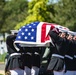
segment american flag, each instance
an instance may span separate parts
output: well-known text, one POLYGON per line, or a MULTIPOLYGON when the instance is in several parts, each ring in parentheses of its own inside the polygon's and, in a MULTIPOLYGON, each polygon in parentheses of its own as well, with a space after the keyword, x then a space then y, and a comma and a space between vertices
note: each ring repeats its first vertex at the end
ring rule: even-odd
POLYGON ((61 31, 62 30, 63 31, 67 31, 68 33, 69 29, 69 28, 59 25, 55 25, 55 27, 59 29, 61 31))
POLYGON ((17 43, 27 45, 29 44, 34 45, 44 45, 49 42, 51 41, 51 39, 49 35, 48 34, 51 28, 51 31, 54 27, 51 23, 43 22, 32 22, 32 23, 25 25, 19 29, 17 36, 14 43, 16 44, 17 43))

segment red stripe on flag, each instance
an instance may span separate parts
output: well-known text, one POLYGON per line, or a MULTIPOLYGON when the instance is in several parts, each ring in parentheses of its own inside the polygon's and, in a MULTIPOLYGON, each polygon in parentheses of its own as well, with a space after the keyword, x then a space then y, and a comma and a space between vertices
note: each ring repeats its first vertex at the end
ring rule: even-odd
MULTIPOLYGON (((50 25, 50 30, 52 30, 56 27, 52 25, 54 24, 49 24, 46 26, 50 25)), ((47 39, 44 41, 47 41, 51 39, 49 35, 47 35, 45 39, 47 39)))
POLYGON ((41 42, 45 42, 46 32, 46 24, 44 23, 41 28, 42 28, 41 33, 41 42))

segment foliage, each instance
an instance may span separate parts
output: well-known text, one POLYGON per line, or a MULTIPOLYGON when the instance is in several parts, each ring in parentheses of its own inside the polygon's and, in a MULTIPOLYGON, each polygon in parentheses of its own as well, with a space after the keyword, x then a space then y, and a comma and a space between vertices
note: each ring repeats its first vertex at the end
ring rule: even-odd
POLYGON ((16 29, 18 29, 22 26, 27 24, 31 22, 38 21, 43 21, 55 23, 65 26, 70 28, 70 30, 74 30, 75 32, 76 28, 76 20, 75 22, 76 16, 76 0, 56 0, 59 2, 52 3, 55 1, 51 0, 32 0, 29 2, 26 0, 9 0, 11 1, 7 0, 8 1, 4 0, 0 0, 0 32, 5 32, 15 28, 16 29))
POLYGON ((0 0, 0 28, 1 30, 3 23, 4 25, 4 10, 3 9, 5 5, 5 0, 0 0))
POLYGON ((55 13, 54 21, 56 21, 54 22, 61 24, 59 25, 63 25, 67 27, 71 30, 75 30, 76 28, 76 24, 75 26, 76 22, 75 20, 76 18, 75 14, 76 16, 76 7, 75 3, 76 5, 76 0, 60 0, 57 4, 56 3, 54 7, 55 13))
POLYGON ((27 15, 28 5, 28 1, 26 0, 13 0, 9 1, 6 1, 6 3, 3 9, 5 14, 4 17, 5 15, 4 24, 3 23, 2 27, 1 31, 3 32, 8 31, 12 29, 14 29, 14 28, 18 22, 22 21, 27 15))
POLYGON ((30 14, 25 18, 27 19, 25 19, 21 22, 18 24, 17 25, 15 28, 16 29, 18 29, 22 26, 28 23, 36 21, 42 21, 46 22, 44 21, 50 22, 51 20, 50 15, 50 11, 48 11, 48 0, 32 0, 31 3, 30 1, 28 6, 29 6, 28 14, 30 14))

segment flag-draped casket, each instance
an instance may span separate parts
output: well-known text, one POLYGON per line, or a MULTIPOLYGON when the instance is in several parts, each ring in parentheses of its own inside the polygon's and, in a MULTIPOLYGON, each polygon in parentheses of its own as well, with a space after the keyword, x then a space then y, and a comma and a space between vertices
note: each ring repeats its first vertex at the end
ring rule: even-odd
POLYGON ((54 29, 57 28, 57 25, 52 23, 42 22, 32 22, 32 23, 25 25, 19 29, 17 36, 14 43, 17 44, 18 44, 22 46, 47 46, 50 41, 51 43, 51 39, 49 35, 48 36, 49 31, 54 29))

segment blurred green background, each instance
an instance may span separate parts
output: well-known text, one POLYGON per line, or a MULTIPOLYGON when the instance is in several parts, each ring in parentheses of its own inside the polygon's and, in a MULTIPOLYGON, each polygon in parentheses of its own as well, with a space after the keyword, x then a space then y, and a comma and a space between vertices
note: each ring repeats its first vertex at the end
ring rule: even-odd
POLYGON ((36 21, 42 21, 47 22, 54 23, 64 26, 68 27, 69 29, 75 31, 76 29, 76 0, 0 0, 0 33, 3 33, 8 32, 13 29, 18 29, 22 26, 27 24, 28 23, 36 21))

